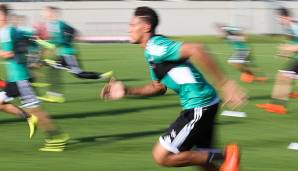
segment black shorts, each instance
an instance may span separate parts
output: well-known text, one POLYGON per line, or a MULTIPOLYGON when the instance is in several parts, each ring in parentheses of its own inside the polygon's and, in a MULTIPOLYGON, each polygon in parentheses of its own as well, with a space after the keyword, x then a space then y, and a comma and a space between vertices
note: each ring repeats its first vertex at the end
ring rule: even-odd
POLYGON ((35 94, 31 85, 30 81, 26 80, 22 80, 20 81, 12 82, 8 82, 5 88, 1 91, 0 92, 0 101, 3 102, 8 102, 14 98, 19 97, 21 101, 22 106, 20 107, 29 108, 36 107, 40 105, 40 101, 37 98, 35 94))
POLYGON ((241 64, 247 63, 250 62, 251 54, 251 50, 249 49, 237 49, 232 56, 228 59, 228 63, 241 64))
POLYGON ((198 108, 191 109, 182 111, 180 115, 176 120, 169 128, 164 135, 161 136, 159 140, 160 144, 169 151, 174 153, 178 153, 182 151, 187 151, 194 147, 201 148, 212 148, 213 142, 214 131, 215 117, 217 113, 218 109, 219 103, 217 103, 210 106, 198 108))
POLYGON ((291 62, 288 66, 286 70, 289 71, 295 72, 295 74, 298 74, 298 60, 294 59, 292 59, 296 61, 291 62))
POLYGON ((293 79, 298 79, 298 60, 294 59, 293 59, 288 63, 290 64, 287 64, 287 67, 284 67, 286 68, 278 71, 280 72, 284 75, 293 79))

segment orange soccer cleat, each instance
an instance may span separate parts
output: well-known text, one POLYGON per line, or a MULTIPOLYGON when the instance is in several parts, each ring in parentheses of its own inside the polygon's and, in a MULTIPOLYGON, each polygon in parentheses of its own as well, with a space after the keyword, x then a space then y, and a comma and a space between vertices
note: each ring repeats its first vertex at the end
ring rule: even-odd
POLYGON ((6 82, 2 80, 0 80, 0 88, 5 88, 6 86, 6 82))
POLYGON ((262 76, 257 76, 253 79, 256 81, 259 81, 264 82, 268 80, 268 77, 262 76))
POLYGON ((240 77, 240 80, 243 82, 248 83, 252 83, 254 80, 255 76, 251 74, 243 73, 242 73, 240 77))
POLYGON ((285 106, 277 104, 266 103, 264 104, 257 104, 256 107, 261 108, 269 112, 275 113, 278 114, 287 114, 287 110, 285 106))
POLYGON ((290 93, 289 97, 292 98, 297 98, 298 100, 298 92, 292 92, 294 93, 290 93))
POLYGON ((240 169, 240 149, 237 144, 231 144, 227 145, 225 153, 225 159, 223 164, 221 165, 220 170, 221 171, 239 171, 240 169))

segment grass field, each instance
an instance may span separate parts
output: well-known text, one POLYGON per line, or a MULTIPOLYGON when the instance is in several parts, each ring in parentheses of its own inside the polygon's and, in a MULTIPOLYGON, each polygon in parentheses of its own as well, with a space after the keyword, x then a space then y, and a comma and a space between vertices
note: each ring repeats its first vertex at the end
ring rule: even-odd
MULTIPOLYGON (((63 104, 56 104, 44 103, 45 108, 60 127, 71 135, 71 142, 67 150, 61 153, 39 152, 38 148, 42 146, 44 135, 40 130, 32 140, 28 140, 28 129, 26 123, 9 115, 1 113, 0 118, 1 141, 0 146, 0 171, 7 171, 133 171, 163 171, 172 170, 191 171, 195 168, 163 168, 155 165, 151 156, 151 149, 154 143, 167 127, 176 117, 180 111, 180 107, 177 96, 170 90, 166 95, 161 97, 139 98, 132 97, 113 102, 106 102, 99 100, 98 95, 100 89, 104 83, 100 82, 77 79, 65 72, 63 82, 67 102, 63 104)), ((282 116, 264 112, 255 108, 256 103, 267 102, 270 97, 274 76, 278 68, 282 67, 287 61, 283 59, 275 57, 277 43, 270 43, 251 43, 254 48, 257 62, 263 69, 270 79, 267 83, 246 84, 240 83, 247 91, 250 96, 250 101, 242 110, 248 114, 248 118, 238 118, 219 116, 217 123, 217 146, 222 147, 229 142, 238 142, 242 149, 242 171, 298 171, 297 155, 298 151, 292 151, 287 149, 288 144, 293 141, 298 141, 298 112, 297 100, 292 100, 289 104, 290 114, 282 116)), ((141 85, 150 82, 150 77, 143 56, 143 50, 136 45, 120 44, 80 44, 81 58, 85 68, 89 70, 104 71, 113 70, 116 76, 128 85, 141 85)), ((229 45, 225 44, 209 43, 208 47, 219 61, 220 65, 232 78, 239 80, 239 73, 226 64, 226 59, 232 52, 229 45)))

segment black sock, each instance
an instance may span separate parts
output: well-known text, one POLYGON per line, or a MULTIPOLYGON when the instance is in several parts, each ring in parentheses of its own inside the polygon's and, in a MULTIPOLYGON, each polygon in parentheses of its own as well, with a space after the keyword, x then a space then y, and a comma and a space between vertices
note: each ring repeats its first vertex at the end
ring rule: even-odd
POLYGON ((215 161, 223 160, 224 159, 224 155, 219 151, 211 151, 208 153, 208 157, 207 162, 209 164, 215 161))
POLYGON ((19 107, 16 107, 21 111, 20 115, 21 113, 21 117, 26 119, 31 117, 31 115, 26 112, 26 111, 19 107))
POLYGON ((279 105, 286 106, 287 105, 287 101, 285 100, 275 99, 273 99, 272 98, 271 103, 279 105))

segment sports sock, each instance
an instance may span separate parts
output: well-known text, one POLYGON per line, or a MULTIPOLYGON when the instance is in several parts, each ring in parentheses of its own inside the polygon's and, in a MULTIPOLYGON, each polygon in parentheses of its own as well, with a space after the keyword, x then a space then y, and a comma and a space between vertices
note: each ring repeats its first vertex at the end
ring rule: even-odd
POLYGON ((224 155, 218 150, 219 151, 211 151, 208 153, 208 157, 207 162, 209 164, 214 162, 215 161, 223 160, 224 159, 224 155))
POLYGON ((31 115, 26 112, 26 111, 19 107, 17 107, 20 111, 20 113, 21 117, 26 119, 31 117, 31 115))
POLYGON ((271 103, 278 105, 281 105, 286 107, 287 103, 287 101, 278 99, 273 99, 272 98, 271 103))

